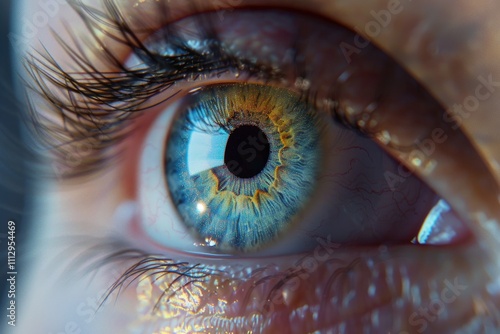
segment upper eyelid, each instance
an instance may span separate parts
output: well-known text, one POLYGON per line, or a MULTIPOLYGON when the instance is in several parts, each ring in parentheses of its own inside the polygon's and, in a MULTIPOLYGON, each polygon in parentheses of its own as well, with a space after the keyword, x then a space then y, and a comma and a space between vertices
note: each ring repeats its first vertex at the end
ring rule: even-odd
MULTIPOLYGON (((92 61, 87 58, 85 52, 81 55, 82 50, 81 47, 72 48, 63 38, 57 39, 67 53, 69 58, 71 58, 83 69, 83 74, 66 72, 61 69, 50 74, 50 68, 56 68, 60 65, 49 54, 42 60, 34 58, 34 60, 28 62, 31 73, 38 85, 43 88, 45 84, 44 79, 52 80, 54 84, 62 88, 72 90, 74 95, 80 95, 88 97, 83 106, 74 105, 75 108, 96 108, 97 113, 102 106, 110 105, 115 102, 123 100, 127 96, 99 96, 99 90, 106 85, 115 85, 113 81, 122 82, 120 74, 124 69, 120 62, 119 57, 120 51, 111 53, 106 46, 106 42, 102 41, 96 34, 94 38, 98 40, 104 48, 102 54, 107 60, 109 64, 116 67, 116 73, 102 74, 97 69, 92 61), (67 81, 73 82, 68 86, 67 81), (90 81, 90 85, 85 84, 90 81), (82 83, 78 82, 82 79, 82 83)), ((131 47, 125 40, 134 40, 133 44, 141 47, 140 37, 131 31, 127 23, 122 23, 121 17, 106 17, 102 16, 91 18, 90 15, 95 15, 91 8, 87 8, 83 4, 78 5, 79 1, 75 1, 75 10, 79 11, 79 15, 83 17, 89 27, 97 23, 108 22, 108 24, 100 27, 104 31, 108 31, 109 23, 115 20, 120 23, 113 23, 117 26, 109 30, 121 30, 122 34, 108 35, 107 37, 117 36, 123 40, 120 44, 131 47)), ((95 134, 99 146, 100 138, 107 134, 108 124, 95 124, 97 131, 95 134)), ((86 122, 94 126, 94 121, 92 113, 88 113, 83 110, 84 113, 79 115, 77 121, 82 116, 90 116, 86 122)), ((117 12, 123 8, 113 8, 114 1, 110 0, 105 0, 102 2, 107 4, 109 10, 117 12)), ((132 103, 133 104, 124 104, 122 108, 133 108, 140 105, 132 103)), ((74 117, 70 117, 64 121, 75 121, 74 117)), ((42 93, 51 95, 50 91, 47 89, 42 93)), ((130 88, 134 87, 134 83, 130 81, 130 88)), ((88 136, 90 133, 82 133, 82 135, 88 136)), ((112 89, 107 94, 114 94, 112 89)), ((144 88, 140 84, 139 88, 144 88)), ((52 96, 56 100, 56 96, 52 96)), ((153 89, 156 89, 153 84, 153 89)))
MULTIPOLYGON (((500 26, 497 16, 500 11, 500 3, 485 1, 473 4, 466 1, 433 1, 425 0, 411 3, 411 10, 403 10, 400 14, 392 15, 390 24, 371 40, 396 59, 414 76, 424 83, 429 91, 447 108, 463 102, 469 96, 473 96, 478 84, 478 77, 492 75, 496 82, 500 77, 500 68, 496 64, 500 54, 500 49, 495 42, 500 26)), ((496 93, 486 101, 482 101, 480 106, 471 117, 462 118, 463 127, 475 143, 500 183, 500 139, 498 135, 496 119, 499 119, 500 110, 496 107, 500 102, 500 94, 496 93)), ((365 10, 357 10, 349 6, 342 8, 336 8, 340 14, 338 20, 350 27, 357 27, 356 32, 369 39, 364 25, 375 20, 371 12, 387 9, 388 1, 381 0, 368 3, 365 10)), ((406 1, 401 1, 406 7, 406 1)))
MULTIPOLYGON (((101 152, 115 143, 115 138, 123 138, 128 130, 130 121, 143 111, 163 102, 176 95, 178 91, 169 92, 158 102, 148 103, 150 98, 170 88, 176 82, 185 80, 184 74, 197 74, 199 64, 211 57, 195 53, 187 60, 194 64, 193 68, 179 65, 171 70, 146 67, 144 70, 127 70, 120 61, 118 55, 104 43, 94 31, 93 36, 102 47, 91 51, 102 55, 108 66, 115 69, 100 69, 82 48, 84 41, 78 41, 70 29, 69 34, 73 36, 75 47, 62 37, 55 36, 68 58, 73 60, 73 66, 68 71, 48 52, 26 56, 26 68, 32 82, 31 89, 43 97, 49 109, 42 111, 34 110, 32 114, 42 113, 52 113, 61 117, 62 125, 48 121, 48 126, 37 120, 39 127, 47 129, 46 134, 59 135, 54 146, 58 155, 64 158, 72 154, 74 143, 83 142, 83 146, 91 146, 90 150, 101 152)), ((237 68, 244 65, 247 72, 254 70, 267 71, 265 67, 225 53, 220 48, 217 59, 224 70, 228 67, 237 68)), ((122 34, 117 33, 116 39, 122 38, 122 43, 130 49, 143 48, 141 39, 117 16, 110 19, 117 21, 115 30, 128 31, 122 34)), ((74 171, 70 168, 70 176, 85 175, 98 170, 93 168, 85 171, 86 161, 77 165, 74 171)), ((92 9, 76 7, 90 24, 95 24, 92 9)), ((99 166, 105 163, 105 158, 91 154, 89 162, 99 166)), ((164 59, 171 64, 185 63, 185 57, 179 56, 179 60, 164 59)), ((218 71, 216 67, 203 72, 218 71)), ((106 26, 98 28, 106 29, 106 26)))

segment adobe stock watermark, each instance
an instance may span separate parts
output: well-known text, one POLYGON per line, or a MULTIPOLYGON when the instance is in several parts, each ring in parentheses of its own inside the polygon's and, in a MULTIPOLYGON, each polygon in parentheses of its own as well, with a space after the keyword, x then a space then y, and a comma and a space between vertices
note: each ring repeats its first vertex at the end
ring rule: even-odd
MULTIPOLYGON (((443 114, 443 121, 451 126, 451 130, 458 130, 466 119, 468 119, 473 113, 479 109, 481 103, 489 99, 500 86, 500 81, 494 81, 494 77, 490 74, 486 77, 481 75, 477 77, 478 83, 473 94, 466 96, 461 103, 455 104, 443 114)), ((410 152, 409 161, 419 160, 422 166, 429 162, 438 145, 447 141, 449 137, 442 128, 435 128, 430 133, 430 137, 426 138, 417 144, 415 149, 410 152)), ((413 171, 400 164, 396 173, 387 170, 384 175, 386 181, 392 191, 396 190, 398 185, 405 182, 407 178, 413 175, 413 171)))
POLYGON ((213 0, 213 5, 216 12, 221 22, 224 21, 224 16, 227 11, 231 12, 244 1, 242 0, 213 0))
MULTIPOLYGON (((106 132, 111 129, 112 131, 112 125, 104 122, 98 119, 93 119, 93 123, 99 131, 98 135, 89 136, 86 138, 69 140, 67 143, 63 144, 69 148, 65 151, 64 156, 53 159, 51 166, 55 176, 59 179, 64 179, 65 176, 69 175, 79 167, 86 163, 91 157, 101 153, 102 149, 102 143, 114 141, 112 133, 106 132)), ((54 147, 49 147, 49 150, 58 150, 54 147)))
MULTIPOLYGON (((446 305, 456 302, 458 298, 464 291, 468 289, 468 286, 459 282, 458 277, 455 277, 453 281, 446 279, 443 282, 443 287, 439 294, 426 305, 420 307, 408 317, 408 323, 415 328, 418 333, 423 333, 429 326, 429 324, 438 320, 440 315, 445 311, 446 305)), ((398 334, 410 334, 406 331, 402 331, 398 334)))
MULTIPOLYGON (((357 33, 353 38, 352 44, 343 41, 339 46, 348 64, 352 62, 351 57, 355 54, 359 54, 362 50, 370 45, 370 42, 361 36, 364 35, 374 38, 380 35, 384 29, 390 25, 394 16, 399 14, 404 10, 404 6, 401 2, 401 0, 389 0, 387 3, 386 9, 376 11, 371 9, 370 14, 374 19, 366 23, 362 30, 359 26, 355 26, 354 29, 357 33)), ((405 2, 410 2, 413 0, 405 0, 405 2)))
MULTIPOLYGON (((242 176, 249 168, 252 169, 256 168, 252 163, 256 161, 259 157, 261 160, 268 159, 270 148, 269 142, 267 137, 263 131, 256 127, 250 127, 251 131, 255 134, 246 136, 246 139, 239 142, 234 153, 232 149, 229 150, 230 156, 229 154, 230 159, 225 163, 229 171, 236 176, 242 176)), ((244 126, 235 129, 229 138, 227 145, 231 147, 235 144, 230 138, 239 130, 249 128, 248 126, 244 126)), ((264 168, 264 164, 258 165, 256 172, 260 172, 260 167, 264 168)))
POLYGON ((19 22, 20 30, 16 33, 9 33, 8 36, 10 42, 13 48, 16 52, 20 52, 25 47, 30 45, 30 42, 36 38, 40 29, 46 28, 51 21, 57 16, 62 8, 68 5, 67 0, 39 0, 37 4, 38 10, 33 13, 30 17, 23 16, 19 22))
POLYGON ((290 268, 290 272, 298 273, 286 281, 281 288, 272 295, 270 300, 267 301, 262 310, 262 315, 266 315, 274 311, 274 306, 284 304, 285 301, 282 292, 285 288, 287 292, 291 294, 299 289, 302 282, 310 278, 312 273, 319 269, 320 264, 332 259, 335 251, 342 246, 340 243, 335 243, 331 241, 331 236, 329 235, 325 238, 317 237, 316 239, 317 245, 314 250, 307 256, 302 258, 294 263, 294 265, 290 268))
POLYGON ((68 144, 71 146, 71 151, 67 152, 62 160, 57 159, 52 162, 52 167, 56 177, 62 179, 84 163, 86 158, 90 157, 93 153, 97 152, 96 147, 97 142, 85 141, 80 141, 80 142, 68 144))
MULTIPOLYGON (((64 326, 55 332, 50 332, 47 334, 78 334, 87 333, 88 327, 105 308, 108 305, 113 302, 111 298, 103 299, 103 296, 107 296, 108 288, 104 288, 96 292, 97 293, 92 297, 90 296, 76 305, 76 308, 71 316, 71 320, 67 321, 64 326)), ((110 275, 116 279, 122 275, 116 270, 112 270, 110 275)))

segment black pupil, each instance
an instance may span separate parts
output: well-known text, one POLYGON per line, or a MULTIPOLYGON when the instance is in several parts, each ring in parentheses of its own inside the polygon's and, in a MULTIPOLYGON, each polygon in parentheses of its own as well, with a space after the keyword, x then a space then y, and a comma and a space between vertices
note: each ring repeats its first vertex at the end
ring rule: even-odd
POLYGON ((225 150, 224 161, 229 171, 239 178, 250 178, 255 176, 263 170, 269 158, 270 150, 270 144, 264 132, 259 127, 252 125, 243 125, 233 130, 228 139, 225 150))

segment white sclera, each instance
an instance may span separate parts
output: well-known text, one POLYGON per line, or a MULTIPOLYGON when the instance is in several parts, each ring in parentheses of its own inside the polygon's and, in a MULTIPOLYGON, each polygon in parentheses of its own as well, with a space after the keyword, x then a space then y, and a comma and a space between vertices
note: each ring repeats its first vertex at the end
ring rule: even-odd
POLYGON ((140 158, 138 174, 140 217, 141 217, 140 226, 146 235, 162 247, 180 251, 195 252, 199 251, 199 247, 196 246, 196 240, 182 223, 177 213, 167 188, 164 164, 164 154, 166 139, 168 135, 168 130, 171 126, 180 103, 175 102, 168 105, 166 109, 158 116, 149 131, 145 139, 142 152, 140 158))
MULTIPOLYGON (((340 133, 344 135, 328 139, 329 146, 325 152, 325 156, 332 157, 324 167, 319 179, 318 190, 309 203, 306 210, 295 218, 300 221, 282 236, 263 249, 247 254, 251 256, 271 256, 298 253, 313 249, 319 244, 318 237, 322 236, 334 242, 345 242, 352 235, 361 235, 363 239, 354 239, 354 241, 373 240, 379 230, 382 235, 390 232, 395 234, 393 223, 387 225, 382 221, 366 221, 368 217, 380 212, 380 207, 385 210, 379 219, 393 216, 395 204, 392 191, 374 192, 366 199, 367 194, 348 187, 338 187, 344 183, 359 179, 357 175, 363 175, 360 186, 369 185, 370 189, 386 189, 382 171, 386 168, 397 168, 397 163, 388 158, 381 150, 375 151, 375 143, 331 123, 326 132, 329 137, 340 133), (377 204, 372 215, 369 204, 377 204), (375 165, 380 167, 375 169, 366 167, 375 165), (365 154, 366 150, 370 150, 371 154, 365 154), (366 149, 350 149, 360 147, 366 149)), ((217 251, 217 244, 213 239, 201 240, 182 221, 171 198, 166 180, 164 160, 169 131, 179 112, 181 102, 172 102, 157 118, 151 127, 145 139, 139 164, 138 177, 140 226, 146 236, 166 250, 196 254, 228 255, 217 251)), ((182 167, 188 169, 190 175, 224 164, 224 154, 228 135, 222 131, 207 133, 190 129, 186 155, 186 166, 182 167)), ((407 181, 408 189, 404 189, 407 198, 413 198, 414 192, 419 189, 419 181, 407 181)), ((206 203, 198 202, 195 209, 202 213, 207 209, 206 203)), ((427 219, 429 224, 433 222, 435 228, 437 220, 431 218, 433 212, 427 219)))

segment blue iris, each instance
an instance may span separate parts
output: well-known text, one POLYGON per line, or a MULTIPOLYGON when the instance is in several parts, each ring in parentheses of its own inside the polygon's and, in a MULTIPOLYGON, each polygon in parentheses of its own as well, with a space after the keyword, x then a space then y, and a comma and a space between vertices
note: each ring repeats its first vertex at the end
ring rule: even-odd
POLYGON ((174 122, 168 138, 165 154, 166 179, 172 200, 185 225, 202 240, 206 241, 220 251, 247 252, 261 248, 269 244, 294 225, 296 216, 305 206, 315 190, 322 154, 322 134, 316 111, 294 94, 287 90, 258 84, 228 84, 207 87, 191 97, 187 107, 174 122))

